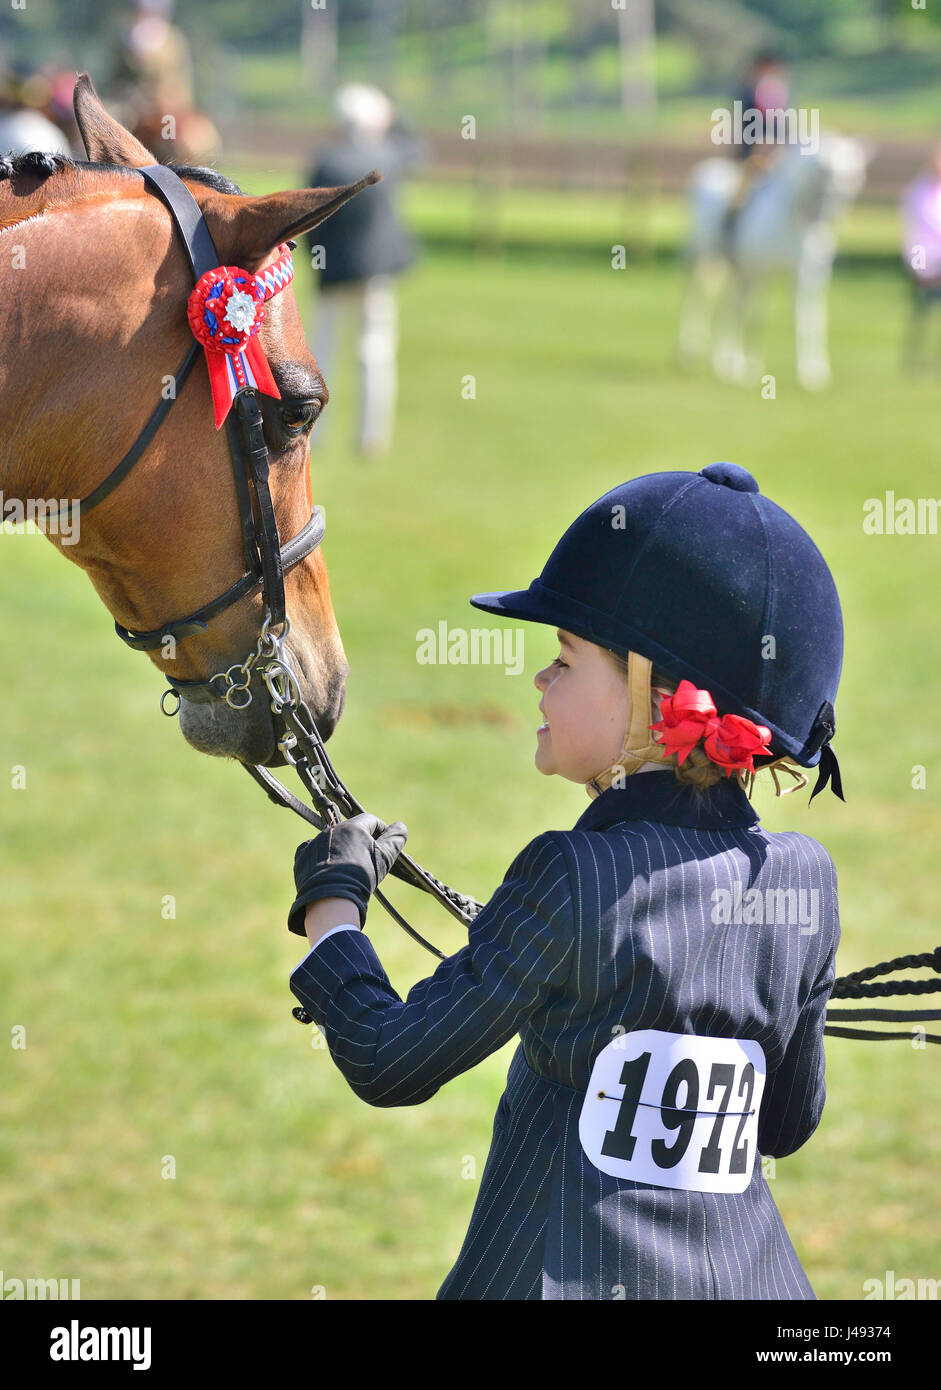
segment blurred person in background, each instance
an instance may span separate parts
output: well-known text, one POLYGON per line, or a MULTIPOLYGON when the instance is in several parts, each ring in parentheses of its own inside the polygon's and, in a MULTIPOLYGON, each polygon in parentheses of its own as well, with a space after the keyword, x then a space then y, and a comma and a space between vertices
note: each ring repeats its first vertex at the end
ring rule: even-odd
POLYGON ((902 261, 912 289, 911 313, 903 355, 903 365, 914 367, 922 364, 927 310, 941 299, 941 146, 937 146, 927 169, 902 191, 901 202, 903 229, 902 261))
POLYGON ((191 48, 185 33, 172 23, 173 0, 135 0, 134 13, 121 33, 112 81, 112 92, 124 123, 146 147, 157 153, 161 161, 173 158, 202 163, 218 155, 221 140, 212 122, 195 108, 191 48))
POLYGON ((0 66, 0 156, 7 154, 19 155, 35 151, 72 155, 72 147, 63 129, 50 118, 48 109, 54 94, 51 82, 41 72, 26 65, 0 66))
POLYGON ((749 113, 757 111, 763 119, 766 143, 747 143, 743 140, 733 145, 734 157, 741 162, 741 179, 726 214, 725 235, 730 246, 737 217, 755 189, 773 169, 780 155, 780 145, 774 142, 785 138, 785 130, 779 130, 780 121, 769 114, 786 109, 789 103, 790 91, 787 71, 781 58, 773 52, 763 51, 753 56, 744 85, 735 98, 741 103, 743 124, 748 121, 749 113))
MULTIPOLYGON (((738 97, 742 104, 743 112, 758 111, 764 119, 770 113, 788 108, 790 91, 787 71, 779 55, 767 51, 757 54, 752 60, 744 87, 738 97)), ((775 145, 747 144, 743 142, 735 148, 738 159, 747 160, 758 159, 759 165, 763 163, 763 156, 770 155, 772 160, 776 151, 775 145)), ((772 130, 778 132, 779 120, 771 119, 772 130)), ((785 138, 782 130, 780 138, 785 138)))
POLYGON ((123 88, 121 95, 137 107, 138 112, 159 108, 169 111, 190 106, 192 102, 192 70, 189 43, 182 31, 172 24, 173 0, 136 0, 133 16, 121 33, 113 79, 116 88, 123 88))
MULTIPOLYGON (((310 187, 331 187, 354 182, 375 167, 382 175, 382 181, 365 189, 307 237, 319 290, 314 342, 310 345, 328 382, 348 327, 355 327, 359 382, 357 409, 356 446, 361 455, 385 454, 392 442, 397 394, 398 314, 396 278, 415 262, 418 247, 397 212, 398 186, 404 174, 425 159, 425 144, 406 128, 390 99, 375 86, 356 83, 343 86, 335 97, 335 111, 342 128, 341 137, 323 148, 306 181, 310 187)), ((313 438, 322 443, 323 421, 313 438)))

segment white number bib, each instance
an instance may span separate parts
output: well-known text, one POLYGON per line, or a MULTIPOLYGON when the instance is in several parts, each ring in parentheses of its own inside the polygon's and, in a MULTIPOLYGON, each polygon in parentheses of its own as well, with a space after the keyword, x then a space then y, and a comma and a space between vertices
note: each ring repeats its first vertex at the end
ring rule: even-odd
POLYGON ((764 1050, 756 1041, 643 1030, 621 1034, 597 1056, 578 1124, 582 1148, 592 1163, 606 1174, 648 1184, 691 1191, 741 1193, 749 1186, 756 1156, 758 1117, 766 1073, 764 1050))

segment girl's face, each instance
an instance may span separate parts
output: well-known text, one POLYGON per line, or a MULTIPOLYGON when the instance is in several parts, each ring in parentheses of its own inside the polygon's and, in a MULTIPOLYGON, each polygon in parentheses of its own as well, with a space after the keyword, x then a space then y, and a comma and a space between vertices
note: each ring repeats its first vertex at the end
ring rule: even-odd
MULTIPOLYGON (((553 662, 535 675, 534 682, 542 697, 538 705, 545 721, 537 732, 536 768, 545 775, 557 775, 582 784, 618 762, 630 718, 631 704, 627 681, 602 648, 562 629, 557 631, 561 652, 553 662)), ((662 769, 663 764, 646 763, 643 769, 662 769)), ((654 718, 659 718, 657 696, 653 696, 654 718)))

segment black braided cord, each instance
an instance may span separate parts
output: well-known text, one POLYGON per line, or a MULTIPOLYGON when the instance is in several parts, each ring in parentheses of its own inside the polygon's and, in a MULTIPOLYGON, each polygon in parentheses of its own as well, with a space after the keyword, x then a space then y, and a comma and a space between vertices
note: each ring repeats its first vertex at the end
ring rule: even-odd
POLYGON ((898 994, 917 994, 941 991, 941 980, 905 981, 872 984, 864 983, 876 976, 893 973, 898 970, 931 969, 941 974, 941 945, 932 952, 907 955, 853 972, 836 980, 830 998, 853 998, 882 997, 898 994))
MULTIPOLYGON (((930 952, 904 955, 851 973, 836 980, 831 993, 831 999, 858 999, 881 998, 899 995, 922 995, 941 992, 941 980, 898 981, 869 983, 876 976, 890 974, 898 970, 930 969, 941 975, 941 945, 930 952)), ((862 1021, 883 1021, 908 1023, 941 1019, 941 1010, 843 1009, 827 1008, 824 1033, 831 1036, 872 1040, 912 1039, 913 1032, 884 1032, 847 1028, 841 1025, 845 1020, 862 1021)), ((941 1045, 941 1036, 927 1033, 922 1036, 925 1041, 941 1045)))

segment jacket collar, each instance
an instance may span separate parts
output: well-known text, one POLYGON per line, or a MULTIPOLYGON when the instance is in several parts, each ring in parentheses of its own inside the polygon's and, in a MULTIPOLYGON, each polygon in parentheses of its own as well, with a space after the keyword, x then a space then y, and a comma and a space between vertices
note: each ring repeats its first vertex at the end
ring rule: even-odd
POLYGON ((745 793, 734 778, 724 779, 701 794, 665 772, 649 771, 631 775, 623 786, 613 785, 596 798, 576 822, 576 830, 601 830, 624 821, 639 820, 706 830, 745 827, 756 824, 759 819, 745 793))

